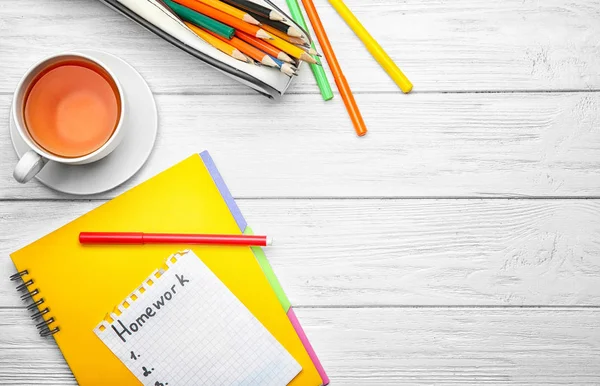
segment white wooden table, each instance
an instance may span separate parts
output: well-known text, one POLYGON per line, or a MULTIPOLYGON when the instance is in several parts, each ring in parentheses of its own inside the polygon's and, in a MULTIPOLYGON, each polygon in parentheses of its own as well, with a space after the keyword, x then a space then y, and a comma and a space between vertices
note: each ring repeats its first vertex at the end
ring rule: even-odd
POLYGON ((195 152, 209 149, 254 230, 275 236, 279 243, 267 253, 334 384, 377 384, 600 383, 600 2, 596 0, 387 0, 346 2, 416 84, 412 95, 402 95, 325 0, 315 1, 371 132, 363 139, 356 138, 339 95, 333 102, 323 103, 309 71, 304 71, 283 101, 277 105, 184 54, 95 0, 4 0, 0 6, 0 301, 0 384, 71 384, 75 381, 52 340, 41 339, 7 277, 15 271, 8 254, 195 152), (81 199, 57 194, 35 182, 19 186, 10 176, 16 160, 7 127, 11 94, 21 74, 36 60, 56 52, 75 48, 99 48, 121 56, 141 72, 155 93, 161 119, 156 149, 144 169, 123 187, 97 197, 81 199))

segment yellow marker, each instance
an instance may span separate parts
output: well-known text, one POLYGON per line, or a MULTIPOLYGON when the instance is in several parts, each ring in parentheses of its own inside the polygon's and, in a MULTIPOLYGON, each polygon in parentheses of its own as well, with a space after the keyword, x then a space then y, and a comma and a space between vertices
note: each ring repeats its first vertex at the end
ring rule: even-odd
POLYGON ((409 80, 402 72, 385 51, 369 33, 344 3, 342 0, 328 0, 331 4, 354 32, 358 36, 374 58, 377 60, 382 67, 400 88, 405 93, 409 93, 412 89, 413 85, 409 80))

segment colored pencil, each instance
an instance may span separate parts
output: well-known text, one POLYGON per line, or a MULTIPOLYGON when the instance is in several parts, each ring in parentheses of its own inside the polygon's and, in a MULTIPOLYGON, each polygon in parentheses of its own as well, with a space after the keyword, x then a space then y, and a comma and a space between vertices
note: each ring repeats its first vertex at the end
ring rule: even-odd
POLYGON ((190 23, 185 22, 186 25, 199 36, 208 43, 228 55, 229 55, 238 60, 246 62, 249 62, 248 57, 237 48, 230 44, 229 44, 227 39, 213 32, 207 31, 200 28, 190 23))
POLYGON ((334 76, 335 81, 358 136, 365 136, 368 130, 357 105, 349 85, 344 75, 340 65, 330 43, 315 6, 312 0, 302 0, 305 9, 310 20, 318 40, 331 70, 334 76))
POLYGON ((269 39, 272 37, 267 32, 257 26, 252 25, 226 13, 195 0, 172 0, 180 5, 188 8, 194 11, 219 21, 234 28, 245 32, 262 39, 269 39))
POLYGON ((269 41, 270 44, 280 49, 288 54, 293 57, 310 63, 317 64, 316 60, 303 50, 300 48, 276 36, 273 36, 273 39, 269 41))
POLYGON ((246 12, 237 8, 222 2, 218 0, 197 0, 208 5, 212 7, 251 24, 260 25, 259 21, 246 12))
POLYGON ((235 29, 231 27, 202 14, 169 0, 163 0, 166 5, 178 16, 185 21, 216 33, 228 39, 234 35, 235 29))
POLYGON ((270 67, 278 67, 277 63, 267 54, 257 48, 235 36, 230 40, 223 38, 218 35, 211 32, 207 32, 212 35, 216 38, 223 40, 227 43, 234 47, 242 53, 259 62, 270 67))
POLYGON ((297 68, 289 63, 286 63, 275 58, 271 57, 276 63, 279 68, 281 72, 289 76, 297 76, 297 68))
POLYGON ((277 12, 268 8, 248 0, 221 0, 224 2, 232 6, 261 15, 270 19, 271 20, 281 21, 285 20, 284 17, 277 12))
POLYGON ((263 24, 260 26, 270 34, 274 36, 278 37, 293 44, 300 45, 305 45, 307 44, 302 38, 294 37, 287 35, 287 34, 276 29, 275 28, 265 24, 263 24))
POLYGON ((361 40, 371 54, 394 81, 404 93, 408 93, 412 90, 413 86, 409 79, 403 73, 385 51, 360 22, 345 4, 342 0, 328 0, 331 4, 354 32, 361 40))
POLYGON ((316 51, 317 50, 311 47, 308 47, 296 45, 297 46, 309 54, 309 55, 321 57, 321 55, 316 51))
MULTIPOLYGON (((314 59, 318 62, 318 65, 314 64, 310 64, 311 71, 312 71, 322 96, 325 101, 331 100, 334 96, 325 71, 321 65, 320 59, 318 57, 314 59)), ((286 0, 288 6, 293 20, 301 26, 306 31, 308 31, 308 27, 301 10, 300 6, 296 0, 286 0)), ((314 42, 310 48, 315 48, 314 42)))
POLYGON ((272 244, 272 239, 266 236, 246 235, 228 235, 206 234, 178 234, 156 233, 130 232, 80 232, 78 241, 82 244, 115 244, 119 245, 124 244, 132 245, 155 244, 181 244, 204 245, 226 245, 249 246, 267 246, 272 244))
POLYGON ((270 26, 283 33, 289 36, 300 38, 304 36, 301 30, 294 26, 291 26, 285 23, 278 21, 271 20, 268 18, 252 13, 250 13, 254 18, 260 22, 263 26, 266 25, 270 26))
POLYGON ((264 40, 260 39, 245 33, 241 31, 236 31, 235 35, 246 42, 263 51, 271 56, 288 63, 293 63, 294 61, 291 57, 284 52, 268 43, 264 40))

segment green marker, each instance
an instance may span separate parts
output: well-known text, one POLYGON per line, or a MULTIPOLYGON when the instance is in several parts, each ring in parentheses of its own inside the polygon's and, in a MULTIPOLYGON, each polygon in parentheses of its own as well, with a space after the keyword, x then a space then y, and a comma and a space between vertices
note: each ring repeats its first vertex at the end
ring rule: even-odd
MULTIPOLYGON (((315 57, 318 64, 309 64, 313 73, 322 96, 325 101, 331 100, 333 97, 333 93, 325 72, 323 68, 319 57, 315 57)), ((293 20, 301 26, 304 30, 308 31, 308 28, 297 0, 286 0, 288 6, 293 20)), ((311 43, 311 47, 316 50, 314 43, 311 43)))
POLYGON ((233 36, 235 32, 234 28, 228 26, 220 22, 202 14, 183 6, 170 0, 163 0, 173 11, 178 16, 185 21, 213 32, 225 38, 230 40, 233 36))

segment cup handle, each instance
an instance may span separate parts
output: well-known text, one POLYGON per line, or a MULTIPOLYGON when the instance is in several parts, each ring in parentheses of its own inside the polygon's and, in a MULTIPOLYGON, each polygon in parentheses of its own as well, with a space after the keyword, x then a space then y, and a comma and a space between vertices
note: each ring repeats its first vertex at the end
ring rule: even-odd
POLYGON ((39 173, 48 161, 46 158, 44 158, 35 152, 31 150, 26 153, 21 158, 18 162, 14 170, 13 175, 16 181, 20 183, 25 183, 32 179, 35 175, 39 173))

